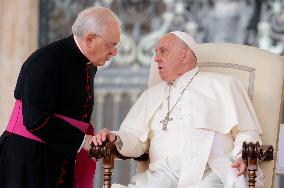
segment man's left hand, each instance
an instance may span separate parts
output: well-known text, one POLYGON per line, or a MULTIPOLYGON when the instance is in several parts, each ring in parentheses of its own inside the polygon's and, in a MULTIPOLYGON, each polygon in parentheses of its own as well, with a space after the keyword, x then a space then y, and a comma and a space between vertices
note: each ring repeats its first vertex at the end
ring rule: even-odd
POLYGON ((237 176, 245 175, 246 171, 246 166, 244 162, 242 161, 244 160, 236 160, 232 165, 231 167, 236 168, 240 171, 238 172, 237 176))

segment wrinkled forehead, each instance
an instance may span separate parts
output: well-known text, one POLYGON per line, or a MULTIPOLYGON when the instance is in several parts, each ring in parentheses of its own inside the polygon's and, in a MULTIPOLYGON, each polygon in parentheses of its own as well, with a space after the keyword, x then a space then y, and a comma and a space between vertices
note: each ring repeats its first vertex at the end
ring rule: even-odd
POLYGON ((177 37, 173 34, 169 33, 165 35, 158 41, 155 49, 157 50, 161 48, 174 48, 185 47, 185 44, 177 37))

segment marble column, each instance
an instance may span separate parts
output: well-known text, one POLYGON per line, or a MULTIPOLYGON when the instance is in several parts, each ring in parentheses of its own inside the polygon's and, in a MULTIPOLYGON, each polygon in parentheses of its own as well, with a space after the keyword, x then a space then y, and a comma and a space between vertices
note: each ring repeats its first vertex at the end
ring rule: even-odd
MULTIPOLYGON (((113 121, 112 130, 118 130, 118 129, 120 125, 120 105, 122 97, 122 95, 121 91, 112 91, 111 93, 113 97, 113 121)), ((115 166, 113 170, 113 182, 119 182, 123 176, 120 171, 121 171, 123 166, 121 161, 120 160, 115 162, 115 166)))
POLYGON ((14 103, 14 99, 13 94, 16 81, 22 64, 29 55, 37 48, 38 34, 38 7, 39 3, 38 0, 1 0, 0 3, 0 72, 0 135, 4 130, 6 126, 14 103))
POLYGON ((95 113, 94 123, 95 131, 97 132, 104 128, 103 126, 104 120, 103 122, 104 114, 104 107, 105 99, 107 92, 108 91, 102 90, 95 90, 95 100, 96 98, 95 113))
POLYGON ((122 95, 121 91, 114 91, 112 92, 113 100, 113 121, 112 130, 118 130, 121 122, 120 121, 120 104, 122 99, 122 95))

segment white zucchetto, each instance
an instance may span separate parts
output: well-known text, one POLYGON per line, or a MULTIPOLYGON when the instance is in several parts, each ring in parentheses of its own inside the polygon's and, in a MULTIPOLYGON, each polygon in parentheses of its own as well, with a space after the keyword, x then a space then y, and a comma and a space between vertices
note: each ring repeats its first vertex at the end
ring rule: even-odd
POLYGON ((174 31, 169 33, 173 34, 181 40, 191 49, 195 56, 197 56, 197 45, 194 39, 187 33, 179 31, 174 31))

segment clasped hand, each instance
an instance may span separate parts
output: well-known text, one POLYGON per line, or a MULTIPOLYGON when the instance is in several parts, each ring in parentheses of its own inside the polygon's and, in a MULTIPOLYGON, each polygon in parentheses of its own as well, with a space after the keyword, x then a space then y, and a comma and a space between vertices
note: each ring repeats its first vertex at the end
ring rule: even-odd
POLYGON ((237 168, 239 172, 238 171, 237 176, 245 175, 246 173, 246 166, 243 160, 239 159, 241 160, 237 160, 230 166, 233 168, 237 168))

